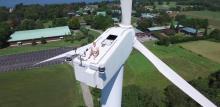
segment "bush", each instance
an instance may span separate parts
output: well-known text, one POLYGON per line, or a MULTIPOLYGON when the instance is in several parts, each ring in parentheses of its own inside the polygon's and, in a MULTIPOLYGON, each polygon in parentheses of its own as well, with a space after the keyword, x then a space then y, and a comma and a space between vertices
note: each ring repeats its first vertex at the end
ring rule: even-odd
POLYGON ((172 29, 167 29, 163 31, 166 35, 170 36, 174 36, 176 33, 176 31, 172 29))
MULTIPOLYGON (((189 83, 197 89, 205 96, 209 99, 215 104, 219 107, 220 105, 220 95, 219 97, 220 91, 219 92, 220 84, 220 70, 218 70, 218 71, 209 75, 208 78, 204 78, 198 77, 200 78, 190 81, 189 83)), ((166 103, 168 107, 199 107, 201 106, 197 103, 175 86, 174 85, 170 85, 165 89, 166 103)))
POLYGON ((216 29, 210 33, 209 37, 213 38, 218 41, 220 41, 220 30, 216 29))
POLYGON ((80 28, 80 22, 78 18, 72 18, 68 21, 68 25, 70 28, 75 30, 80 28))
POLYGON ((99 16, 95 16, 93 24, 91 26, 92 28, 104 30, 111 26, 113 26, 113 21, 111 17, 110 16, 106 16, 98 15, 99 16))
POLYGON ((195 37, 197 36, 191 37, 178 35, 166 37, 158 33, 155 33, 157 34, 153 34, 160 40, 156 43, 159 45, 163 45, 168 46, 169 44, 173 44, 185 42, 192 41, 203 40, 211 38, 209 36, 195 37))
POLYGON ((41 44, 46 44, 47 42, 45 38, 43 36, 41 39, 41 44))
POLYGON ((32 40, 32 46, 38 45, 36 44, 38 43, 34 40, 32 40))

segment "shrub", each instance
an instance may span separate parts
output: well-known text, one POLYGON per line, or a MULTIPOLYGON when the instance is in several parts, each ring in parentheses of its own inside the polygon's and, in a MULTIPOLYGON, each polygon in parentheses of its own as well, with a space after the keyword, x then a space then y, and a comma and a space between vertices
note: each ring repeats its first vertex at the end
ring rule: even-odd
POLYGON ((41 39, 41 44, 46 44, 47 42, 45 38, 43 36, 41 39))
POLYGON ((36 44, 38 43, 34 40, 32 40, 32 46, 38 45, 36 44))
POLYGON ((210 33, 209 37, 213 38, 218 41, 220 41, 220 30, 216 29, 210 33))

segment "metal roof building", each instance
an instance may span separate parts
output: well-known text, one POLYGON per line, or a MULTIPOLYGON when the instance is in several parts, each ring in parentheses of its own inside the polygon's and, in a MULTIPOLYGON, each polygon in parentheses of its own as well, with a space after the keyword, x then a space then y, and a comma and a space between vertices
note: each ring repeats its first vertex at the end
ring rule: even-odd
POLYGON ((191 34, 195 34, 196 33, 196 29, 190 27, 186 27, 182 29, 184 31, 191 34))
POLYGON ((38 39, 43 38, 41 37, 47 38, 60 37, 65 35, 69 35, 71 34, 70 30, 68 26, 64 26, 62 27, 47 28, 43 29, 30 30, 22 31, 18 31, 14 32, 10 37, 12 38, 7 42, 12 42, 25 41, 29 40, 38 39))

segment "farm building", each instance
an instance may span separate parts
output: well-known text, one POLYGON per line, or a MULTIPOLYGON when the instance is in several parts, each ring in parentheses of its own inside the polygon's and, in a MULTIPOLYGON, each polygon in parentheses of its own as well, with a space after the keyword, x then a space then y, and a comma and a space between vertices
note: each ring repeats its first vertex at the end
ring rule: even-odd
POLYGON ((151 19, 156 17, 158 15, 154 14, 146 13, 142 13, 141 16, 142 18, 146 18, 151 19))
POLYGON ((101 12, 97 12, 96 15, 100 15, 105 16, 108 14, 104 11, 99 11, 101 12))
POLYGON ((45 38, 48 41, 55 41, 63 38, 63 36, 68 35, 72 34, 71 33, 71 32, 68 26, 65 26, 61 27, 48 28, 42 29, 31 30, 21 31, 17 31, 13 33, 10 37, 12 38, 9 40, 8 41, 12 47, 13 46, 24 44, 31 44, 34 39, 36 42, 40 41, 41 38, 45 38))
POLYGON ((186 34, 191 35, 196 35, 197 31, 196 29, 189 27, 185 27, 180 30, 180 31, 186 34))
MULTIPOLYGON (((147 32, 152 32, 165 30, 170 28, 170 26, 155 26, 157 27, 153 27, 147 28, 147 32)), ((183 28, 183 26, 181 25, 178 26, 181 28, 183 28)), ((177 26, 178 25, 174 25, 175 29, 177 26)))

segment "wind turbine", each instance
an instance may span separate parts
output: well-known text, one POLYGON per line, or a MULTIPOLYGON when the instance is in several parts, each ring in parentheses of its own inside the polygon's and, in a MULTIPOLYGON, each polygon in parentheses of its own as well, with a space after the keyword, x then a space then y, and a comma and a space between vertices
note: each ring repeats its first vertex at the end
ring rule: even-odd
POLYGON ((98 88, 102 90, 101 97, 101 101, 102 107, 121 107, 122 91, 122 85, 124 68, 124 64, 127 59, 134 48, 144 55, 158 70, 162 74, 175 85, 202 106, 207 107, 218 107, 188 83, 166 64, 162 61, 156 56, 148 49, 136 39, 134 30, 131 24, 132 0, 121 0, 122 16, 122 21, 119 27, 113 27, 108 29, 95 40, 96 43, 100 51, 98 56, 94 59, 88 59, 88 58, 92 44, 87 45, 79 48, 57 56, 41 62, 42 63, 61 58, 66 58, 66 60, 70 65, 74 67, 74 71, 76 79, 82 83, 92 87, 98 88))

